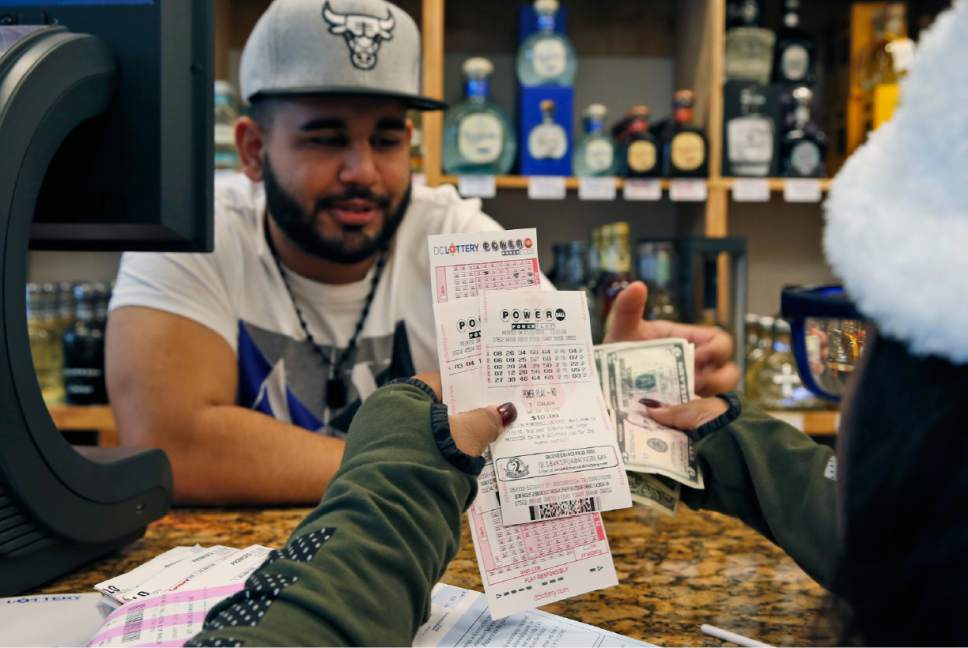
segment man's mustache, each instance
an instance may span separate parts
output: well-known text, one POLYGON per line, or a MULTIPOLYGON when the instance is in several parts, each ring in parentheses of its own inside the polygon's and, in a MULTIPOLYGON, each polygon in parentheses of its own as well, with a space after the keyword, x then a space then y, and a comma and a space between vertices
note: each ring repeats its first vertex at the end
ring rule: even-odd
POLYGON ((391 205, 391 199, 389 195, 378 195, 368 189, 350 189, 336 196, 328 196, 318 199, 316 203, 316 208, 317 212, 327 210, 332 208, 343 202, 356 199, 366 200, 372 202, 379 208, 383 210, 388 210, 391 205))

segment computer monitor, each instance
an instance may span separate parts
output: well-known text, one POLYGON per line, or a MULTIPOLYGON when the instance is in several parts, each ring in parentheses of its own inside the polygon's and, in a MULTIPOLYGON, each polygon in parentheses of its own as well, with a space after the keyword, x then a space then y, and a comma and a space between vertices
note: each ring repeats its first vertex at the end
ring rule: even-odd
POLYGON ((212 249, 213 143, 212 0, 16 0, 0 4, 0 353, 0 596, 23 592, 120 547, 143 534, 148 523, 165 514, 173 491, 170 465, 162 450, 72 448, 55 427, 41 397, 28 344, 25 296, 28 245, 50 249, 121 249, 203 251, 212 249))

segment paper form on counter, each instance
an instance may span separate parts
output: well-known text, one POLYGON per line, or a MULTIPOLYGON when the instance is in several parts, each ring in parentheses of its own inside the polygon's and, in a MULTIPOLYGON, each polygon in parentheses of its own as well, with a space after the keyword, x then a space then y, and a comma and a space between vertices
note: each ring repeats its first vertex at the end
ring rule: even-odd
POLYGON ((624 463, 599 385, 595 367, 587 301, 584 292, 509 291, 485 291, 481 293, 485 379, 483 401, 489 403, 514 402, 518 410, 518 417, 490 447, 499 491, 503 523, 509 525, 632 507, 624 463))
MULTIPOLYGON (((510 614, 617 584, 614 565, 599 512, 569 518, 504 527, 493 466, 489 459, 478 480, 478 496, 468 510, 468 521, 491 616, 497 620, 510 614)), ((483 406, 483 384, 479 290, 539 289, 543 280, 539 270, 535 229, 498 232, 432 236, 428 238, 438 354, 444 401, 454 413, 483 406)))
POLYGON ((430 618, 417 632, 412 645, 416 647, 441 647, 476 646, 480 647, 535 646, 549 647, 574 646, 617 647, 626 646, 653 646, 648 643, 639 641, 586 624, 537 610, 531 610, 495 621, 488 616, 486 598, 478 592, 440 583, 433 590, 430 618))
POLYGON ((84 646, 116 606, 97 593, 79 594, 56 594, 0 598, 0 646, 84 646))
POLYGON ((178 546, 155 557, 132 570, 121 575, 101 582, 95 585, 94 589, 119 603, 125 603, 124 594, 134 589, 151 578, 190 556, 202 553, 205 549, 198 545, 192 546, 178 546))
POLYGON ((187 588, 177 591, 167 591, 126 603, 109 615, 94 637, 88 642, 87 646, 181 646, 189 639, 202 630, 205 618, 209 610, 225 598, 243 589, 244 584, 240 583, 198 588, 187 588))

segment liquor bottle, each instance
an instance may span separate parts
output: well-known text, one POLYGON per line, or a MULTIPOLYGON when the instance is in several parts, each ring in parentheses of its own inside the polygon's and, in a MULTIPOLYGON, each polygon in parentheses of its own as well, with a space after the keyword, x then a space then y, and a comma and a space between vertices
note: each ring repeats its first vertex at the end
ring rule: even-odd
POLYGON ((585 131, 585 135, 576 143, 573 165, 574 175, 578 177, 611 176, 615 174, 615 147, 610 137, 604 133, 604 120, 608 109, 602 104, 596 103, 588 106, 583 114, 585 131))
POLYGON ((826 173, 825 156, 827 139, 811 119, 810 103, 813 95, 808 87, 800 87, 793 91, 793 98, 796 104, 793 114, 792 128, 784 135, 781 146, 781 175, 787 177, 824 177, 826 173))
POLYGON ((489 87, 493 66, 489 59, 474 57, 465 61, 463 68, 465 79, 465 99, 447 111, 444 127, 444 169, 446 173, 464 175, 478 174, 489 175, 501 175, 510 172, 517 151, 510 120, 504 111, 489 98, 489 87))
POLYGON ((553 245, 553 252, 555 259, 555 287, 561 290, 585 290, 587 284, 586 269, 586 244, 582 241, 574 241, 565 243, 557 243, 553 245))
POLYGON ((761 336, 760 319, 758 315, 751 313, 747 313, 744 317, 745 339, 745 345, 743 351, 743 355, 747 366, 749 366, 751 360, 759 345, 759 341, 761 336))
POLYGON ((422 111, 413 111, 409 111, 408 115, 413 125, 410 148, 410 163, 411 173, 423 173, 423 136, 422 111))
POLYGON ((776 36, 772 31, 761 26, 761 10, 759 0, 738 0, 729 4, 727 30, 725 37, 726 51, 725 73, 726 80, 749 81, 764 85, 768 84, 771 77, 776 36))
POLYGON ((63 402, 64 394, 61 372, 63 361, 60 341, 57 337, 56 289, 53 284, 32 284, 26 286, 28 339, 36 375, 43 399, 48 404, 63 402))
POLYGON ((868 132, 875 129, 891 118, 900 101, 900 80, 905 77, 913 61, 915 50, 914 41, 907 37, 907 12, 905 4, 889 4, 875 26, 876 34, 874 42, 869 50, 864 54, 859 73, 859 84, 864 93, 864 108, 865 118, 868 132))
POLYGON ((638 277, 648 286, 648 297, 644 317, 649 320, 659 320, 678 321, 680 317, 673 284, 673 272, 675 255, 673 243, 669 241, 642 241, 637 244, 638 266, 638 277))
POLYGON ((777 34, 772 74, 773 82, 782 85, 812 85, 815 80, 815 71, 817 47, 815 39, 800 28, 800 0, 784 0, 784 24, 777 34))
POLYGON ((538 31, 532 34, 523 41, 518 52, 516 64, 519 82, 525 86, 536 86, 547 85, 572 86, 575 77, 577 66, 577 59, 574 47, 568 38, 555 32, 556 15, 559 8, 558 0, 536 0, 534 6, 538 19, 538 31))
POLYGON ((762 93, 759 86, 751 85, 740 90, 741 115, 728 121, 726 129, 728 158, 731 174, 737 176, 765 177, 769 175, 775 150, 775 126, 772 119, 762 113, 762 109, 766 102, 766 98, 762 93))
POLYGON ((562 159, 568 152, 568 139, 565 130, 554 121, 555 111, 556 106, 554 100, 546 99, 539 104, 542 114, 542 122, 533 128, 528 136, 528 149, 531 157, 537 160, 544 159, 562 159))
POLYGON ((756 318, 757 339, 755 348, 749 349, 746 358, 746 369, 744 377, 744 390, 747 398, 755 402, 758 398, 758 377, 767 357, 773 349, 773 333, 775 321, 773 317, 765 316, 756 318))
POLYGON ((794 356, 791 350, 791 332, 789 323, 783 320, 777 319, 774 324, 773 341, 772 349, 762 362, 757 373, 754 377, 754 388, 758 404, 766 410, 813 410, 824 409, 824 404, 802 385, 794 356))
POLYGON ((701 309, 698 324, 718 327, 724 329, 729 328, 719 319, 718 312, 718 256, 711 256, 702 258, 702 267, 703 275, 701 309))
POLYGON ((613 304, 619 293, 627 287, 631 279, 631 260, 629 240, 629 224, 625 222, 617 222, 608 226, 607 234, 609 239, 606 245, 608 263, 607 268, 603 262, 605 273, 600 289, 601 321, 607 325, 608 318, 613 304))
POLYGON ((98 321, 98 308, 99 292, 91 284, 79 284, 74 291, 76 306, 74 323, 65 333, 63 339, 63 378, 67 403, 79 405, 105 404, 107 400, 104 371, 104 328, 98 321))
POLYGON ((678 90, 674 96, 674 110, 673 119, 667 121, 662 133, 663 173, 666 177, 706 177, 707 173, 708 148, 706 135, 702 129, 692 125, 694 93, 690 90, 678 90))
POLYGON ((239 116, 239 102, 234 88, 229 82, 217 79, 214 83, 214 166, 216 170, 234 170, 239 168, 240 163, 235 143, 234 131, 236 122, 239 116))
POLYGON ((622 147, 622 171, 624 176, 630 178, 645 178, 660 177, 662 172, 658 143, 654 135, 650 132, 649 123, 649 107, 642 105, 638 105, 633 107, 623 121, 619 136, 622 147))
POLYGON ((603 322, 601 318, 601 309, 598 300, 598 287, 602 277, 602 231, 600 227, 592 230, 591 244, 588 248, 586 280, 585 290, 588 297, 592 335, 594 341, 600 342, 604 334, 603 322))

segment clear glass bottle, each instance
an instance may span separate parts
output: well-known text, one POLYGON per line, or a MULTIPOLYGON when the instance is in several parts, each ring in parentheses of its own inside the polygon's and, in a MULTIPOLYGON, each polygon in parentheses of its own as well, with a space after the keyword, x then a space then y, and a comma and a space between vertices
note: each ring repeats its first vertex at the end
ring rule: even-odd
POLYGON ((236 122, 240 114, 239 100, 232 84, 224 80, 215 80, 214 85, 214 108, 215 112, 214 127, 214 165, 216 170, 234 170, 240 168, 240 162, 236 148, 234 131, 236 122))
POLYGON ((777 34, 772 75, 773 83, 784 85, 812 85, 815 81, 816 56, 817 52, 816 40, 800 28, 800 0, 784 0, 784 11, 783 26, 777 34))
POLYGON ((748 367, 755 352, 758 347, 761 334, 760 323, 760 319, 758 315, 752 313, 748 313, 744 316, 745 338, 745 345, 743 350, 746 366, 748 367))
POLYGON ((799 87, 792 92, 795 103, 792 128, 785 134, 781 143, 781 175, 787 177, 825 177, 826 173, 825 155, 826 151, 826 137, 812 120, 810 104, 814 93, 807 87, 799 87))
POLYGON ((791 332, 789 324, 785 320, 776 319, 774 326, 774 336, 772 349, 762 362, 755 378, 755 391, 757 400, 760 406, 768 410, 816 410, 825 409, 824 404, 802 385, 797 369, 796 362, 791 349, 791 332))
POLYGON ((58 320, 56 300, 56 287, 52 284, 27 284, 26 289, 28 338, 35 371, 44 401, 48 404, 62 403, 64 399, 64 392, 61 374, 63 359, 60 341, 58 337, 58 320))
POLYGON ((650 113, 648 106, 638 105, 632 108, 623 121, 619 140, 622 146, 622 176, 629 178, 649 178, 660 177, 662 173, 661 157, 658 143, 655 136, 650 131, 649 117, 650 113))
POLYGON ((561 159, 568 153, 568 139, 565 130, 554 120, 556 106, 554 100, 546 99, 539 104, 542 114, 542 122, 533 128, 528 136, 528 149, 533 159, 561 159))
POLYGON ((739 176, 764 177, 769 176, 775 149, 775 126, 772 119, 761 113, 767 97, 760 91, 760 86, 747 86, 740 91, 741 115, 730 120, 726 125, 727 149, 731 175, 739 176))
POLYGON ((489 99, 490 77, 493 72, 493 65, 487 58, 473 57, 464 62, 463 69, 465 80, 465 98, 447 111, 444 126, 443 166, 446 173, 461 175, 503 175, 510 171, 515 159, 516 144, 510 119, 502 108, 489 99))
POLYGON ((63 354, 64 360, 63 379, 67 402, 76 405, 91 405, 108 403, 104 372, 104 325, 98 321, 99 302, 102 298, 101 293, 89 284, 79 284, 74 291, 76 306, 74 323, 65 333, 63 339, 63 354))
POLYGON ((638 278, 645 282, 648 288, 648 297, 645 312, 645 319, 656 320, 678 321, 680 317, 674 284, 675 251, 672 241, 640 241, 637 246, 638 264, 638 278))
POLYGON ((761 21, 761 10, 759 0, 738 0, 729 4, 727 18, 725 72, 727 81, 749 81, 764 85, 768 84, 771 78, 776 37, 774 32, 763 27, 761 21))
POLYGON ((577 68, 577 56, 573 45, 567 37, 555 32, 556 15, 559 8, 558 0, 536 0, 534 6, 538 19, 538 31, 527 37, 522 43, 518 52, 516 64, 518 79, 523 86, 557 85, 562 86, 569 86, 573 84, 577 68))
POLYGON ((619 293, 627 287, 631 279, 631 259, 629 239, 629 224, 625 222, 617 222, 607 226, 609 238, 606 245, 608 262, 608 266, 604 268, 605 272, 600 294, 602 323, 607 323, 612 306, 619 293))
POLYGON ((596 177, 613 176, 615 172, 615 147, 613 141, 604 131, 604 121, 607 114, 607 108, 602 104, 596 103, 588 106, 583 114, 585 131, 585 135, 576 143, 573 159, 573 167, 574 175, 578 177, 596 177))
POLYGON ((663 172, 665 177, 706 177, 708 166, 708 142, 704 130, 692 124, 693 118, 694 93, 690 90, 679 90, 674 94, 673 119, 667 121, 664 127, 662 137, 663 159, 663 172))

